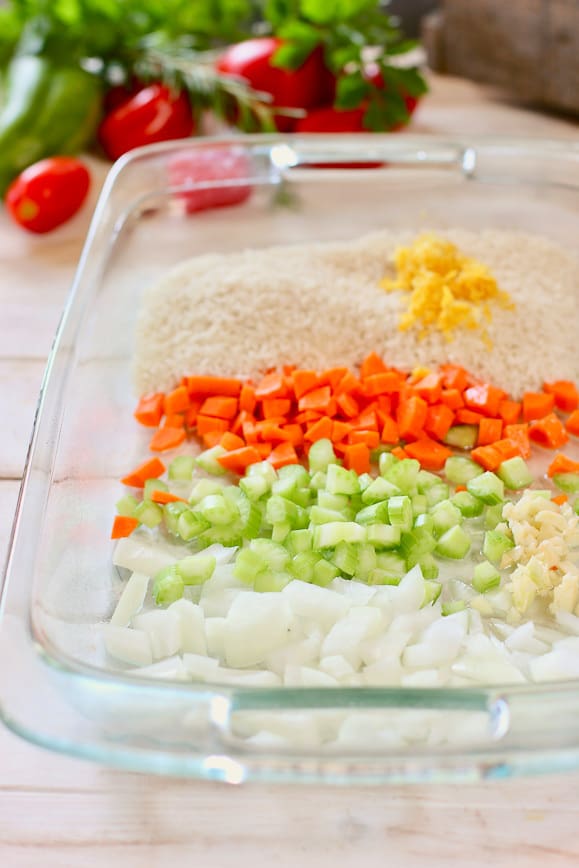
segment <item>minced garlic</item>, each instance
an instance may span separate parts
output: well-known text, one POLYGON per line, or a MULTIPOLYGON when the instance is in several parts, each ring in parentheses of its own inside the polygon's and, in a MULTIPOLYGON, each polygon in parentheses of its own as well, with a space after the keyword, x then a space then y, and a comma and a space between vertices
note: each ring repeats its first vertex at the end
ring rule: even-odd
POLYGON ((491 346, 484 322, 492 320, 489 302, 494 301, 504 308, 513 309, 514 305, 508 293, 500 290, 495 279, 484 265, 474 259, 464 256, 454 244, 433 234, 421 234, 410 246, 398 248, 393 256, 397 274, 394 280, 385 278, 379 285, 388 291, 401 290, 410 294, 407 301, 407 310, 400 319, 399 328, 404 331, 415 325, 421 325, 419 337, 423 337, 433 329, 440 330, 450 342, 455 328, 481 329, 486 343, 491 346))

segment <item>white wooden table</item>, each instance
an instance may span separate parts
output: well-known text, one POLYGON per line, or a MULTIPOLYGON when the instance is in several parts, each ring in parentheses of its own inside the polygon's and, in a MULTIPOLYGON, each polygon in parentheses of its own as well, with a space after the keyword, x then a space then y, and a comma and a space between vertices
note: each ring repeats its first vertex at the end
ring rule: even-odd
MULTIPOLYGON (((579 864, 579 774, 472 786, 385 787, 377 790, 252 786, 237 788, 124 773, 46 753, 23 742, 0 727, 0 867, 5 868, 78 868, 99 865, 146 866, 190 864, 200 868, 224 868, 246 864, 294 868, 359 865, 409 868, 416 866, 541 866, 570 868, 579 864)), ((32 238, 0 217, 0 562, 4 557, 37 395, 46 358, 90 218, 90 206, 70 224, 45 238, 32 238)), ((493 92, 459 80, 432 77, 432 91, 418 111, 411 129, 416 132, 520 135, 579 138, 579 125, 514 107, 493 92)), ((107 167, 93 161, 95 182, 93 202, 107 167)))

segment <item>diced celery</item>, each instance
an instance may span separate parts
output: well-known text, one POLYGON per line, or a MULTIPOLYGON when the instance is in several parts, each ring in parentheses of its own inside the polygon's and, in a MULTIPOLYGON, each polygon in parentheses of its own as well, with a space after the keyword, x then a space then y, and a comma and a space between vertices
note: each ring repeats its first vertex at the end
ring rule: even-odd
POLYGON ((423 554, 433 552, 438 542, 427 526, 415 526, 409 531, 403 533, 401 538, 400 547, 401 553, 410 561, 409 566, 414 566, 420 559, 423 554))
POLYGON ((501 463, 497 471, 497 474, 507 488, 511 490, 518 490, 529 486, 534 480, 533 476, 524 460, 521 456, 515 456, 501 463))
POLYGON ((272 494, 281 496, 287 499, 291 499, 298 486, 297 485, 297 480, 290 476, 280 477, 272 484, 271 490, 272 494))
POLYGON ((504 499, 504 483, 497 475, 489 471, 487 471, 482 474, 470 480, 466 483, 468 492, 480 499, 484 503, 488 505, 493 505, 501 503, 504 499))
POLYGON ((273 524, 271 534, 272 540, 279 543, 283 543, 287 538, 292 529, 292 524, 288 520, 277 522, 273 524))
POLYGON ((262 476, 254 475, 256 476, 246 476, 240 479, 239 484, 241 489, 251 501, 257 501, 263 496, 270 491, 269 482, 262 476))
POLYGON ((333 448, 333 443, 328 439, 324 438, 313 442, 308 454, 309 471, 313 475, 320 471, 325 472, 332 465, 336 464, 337 458, 333 448))
POLYGON ((427 531, 432 534, 434 530, 434 521, 430 513, 422 513, 415 516, 413 527, 415 529, 422 529, 427 531))
POLYGON ((452 559, 463 559, 470 550, 471 542, 470 538, 460 525, 456 525, 444 533, 437 542, 436 551, 441 556, 452 559))
POLYGON ((426 495, 422 494, 416 494, 411 497, 413 512, 415 516, 426 513, 428 509, 428 501, 426 495))
POLYGON ((337 546, 340 542, 351 543, 366 542, 367 528, 354 522, 342 522, 331 522, 315 526, 314 532, 314 548, 318 549, 331 548, 337 546))
POLYGON ((448 445, 467 450, 474 448, 476 444, 478 436, 478 426, 474 425, 458 425, 450 428, 444 438, 444 442, 448 445))
POLYGON ((312 551, 306 551, 298 554, 293 557, 288 567, 293 577, 301 581, 312 582, 314 577, 314 569, 320 558, 319 553, 312 551))
POLYGON ((388 523, 388 506, 387 501, 380 501, 364 507, 356 514, 355 519, 359 524, 368 525, 378 523, 388 523))
POLYGON ((553 476, 553 482, 558 488, 566 493, 575 494, 579 492, 579 473, 568 473, 557 474, 553 476))
POLYGON ((391 549, 395 548, 399 545, 401 537, 401 528, 386 524, 372 524, 367 526, 367 541, 373 545, 378 550, 391 549))
POLYGON ((290 561, 290 554, 284 546, 269 539, 260 538, 252 540, 249 544, 249 549, 259 555, 263 560, 269 569, 276 571, 284 570, 290 561))
POLYGON ((233 570, 234 576, 248 585, 252 585, 259 574, 267 570, 268 566, 267 561, 257 552, 253 551, 249 548, 243 548, 237 554, 233 570))
POLYGON ((390 523, 404 531, 408 531, 412 528, 413 520, 412 504, 410 498, 406 495, 398 495, 390 498, 388 502, 388 511, 390 523))
POLYGON ((431 513, 435 535, 440 536, 455 525, 461 524, 463 517, 460 509, 447 499, 438 503, 432 508, 431 513))
POLYGON ((152 593, 156 604, 165 606, 182 598, 184 589, 184 584, 183 580, 177 571, 175 565, 160 571, 155 577, 152 590, 152 593))
POLYGON ((425 579, 424 585, 425 589, 424 598, 422 603, 422 607, 430 605, 437 601, 442 591, 442 585, 440 582, 430 579, 425 579))
POLYGON ((451 498, 451 502, 459 509, 465 518, 471 518, 481 515, 484 507, 483 502, 467 491, 459 491, 451 498))
POLYGON ((358 477, 355 471, 346 469, 336 464, 330 464, 327 469, 326 476, 326 490, 333 494, 343 494, 350 495, 358 493, 360 489, 358 477))
POLYGON ((126 494, 117 501, 116 506, 116 510, 119 515, 129 517, 134 517, 135 508, 138 506, 139 501, 132 495, 126 494))
POLYGON ((340 571, 337 566, 322 558, 320 558, 314 566, 313 579, 313 583, 325 587, 330 584, 333 579, 340 575, 340 571))
POLYGON ((176 565, 176 569, 183 581, 184 585, 195 585, 202 584, 210 579, 214 572, 216 565, 216 561, 215 557, 211 555, 195 554, 179 560, 176 565))
POLYGON ((267 501, 265 512, 265 520, 272 525, 287 521, 292 527, 297 527, 299 512, 299 507, 291 501, 278 495, 272 495, 267 501))
POLYGON ((357 561, 356 578, 365 581, 370 572, 376 568, 376 552, 373 545, 369 543, 361 543, 357 545, 357 561))
POLYGON ((287 548, 290 554, 294 555, 304 551, 308 551, 312 549, 313 545, 313 534, 311 530, 307 529, 300 529, 289 532, 287 539, 287 548))
POLYGON ((405 558, 401 555, 394 552, 378 552, 376 556, 377 569, 384 570, 390 574, 395 575, 400 577, 404 576, 407 571, 405 558))
POLYGON ((213 525, 229 525, 239 517, 239 513, 235 506, 226 499, 223 494, 210 494, 205 497, 197 505, 195 513, 199 513, 213 525))
POLYGON ((191 481, 195 465, 195 457, 192 455, 178 455, 170 463, 168 469, 168 478, 172 480, 191 481))
POLYGON ((447 601, 442 603, 441 611, 443 616, 447 616, 466 610, 466 604, 464 600, 453 600, 451 601, 447 601))
POLYGON ((351 577, 356 573, 357 565, 357 554, 355 546, 348 542, 342 541, 335 548, 330 558, 331 562, 344 574, 351 577))
POLYGON ((317 504, 318 506, 332 510, 342 511, 347 509, 349 504, 349 499, 347 495, 343 494, 333 494, 326 490, 319 490, 317 493, 317 504))
POLYGON ((143 500, 150 500, 151 496, 154 491, 168 491, 168 487, 166 483, 159 479, 155 478, 150 478, 145 481, 143 489, 143 500))
POLYGON ((359 476, 359 484, 361 492, 365 490, 373 481, 373 477, 368 473, 364 473, 359 476))
POLYGON ((218 444, 215 446, 200 453, 195 459, 195 464, 207 473, 214 475, 224 475, 226 471, 218 462, 217 458, 225 454, 227 450, 218 444))
POLYGON ((270 489, 274 481, 278 478, 278 474, 270 462, 266 461, 257 462, 248 466, 245 476, 248 477, 252 477, 256 476, 261 477, 268 483, 268 489, 270 489))
POLYGON ((178 525, 179 519, 182 513, 191 511, 186 503, 178 501, 166 504, 163 508, 163 514, 165 525, 169 533, 175 536, 180 536, 178 525))
POLYGON ((573 509, 575 513, 575 514, 579 515, 579 498, 578 498, 574 500, 573 509))
POLYGON ((390 452, 385 451, 380 453, 379 460, 379 471, 380 475, 384 476, 390 468, 392 468, 395 464, 399 462, 399 459, 390 452))
POLYGON ((424 492, 427 499, 427 503, 429 508, 440 502, 449 498, 450 491, 449 487, 446 483, 440 482, 433 485, 424 492))
POLYGON ((503 555, 508 551, 514 547, 514 542, 507 536, 499 531, 493 530, 487 530, 484 535, 483 552, 484 556, 492 563, 500 565, 503 555))
POLYGON ((367 584, 372 585, 391 585, 395 586, 399 585, 403 574, 396 574, 382 568, 377 567, 368 575, 367 584))
POLYGON ((184 509, 177 518, 176 533, 185 541, 189 541, 198 536, 210 526, 209 522, 200 515, 195 515, 190 509, 184 509))
POLYGON ((384 475, 387 480, 398 488, 402 494, 410 495, 417 492, 417 481, 420 470, 420 463, 414 459, 404 459, 394 464, 388 469, 384 475))
POLYGON ((157 526, 162 522, 164 513, 161 506, 149 500, 142 500, 135 509, 133 517, 147 527, 152 528, 157 526))
POLYGON ((254 591, 259 592, 280 592, 294 577, 284 571, 276 572, 270 572, 266 571, 258 574, 255 578, 253 586, 254 591))
POLYGON ((430 553, 427 553, 422 555, 418 561, 418 565, 420 566, 423 577, 428 580, 435 579, 439 576, 439 566, 436 560, 430 553))
POLYGON ((451 456, 445 461, 444 472, 447 479, 452 483, 456 485, 464 485, 471 479, 482 474, 483 470, 480 465, 470 459, 463 456, 451 456))
POLYGON ((329 522, 346 521, 347 517, 340 511, 315 505, 309 509, 309 517, 311 525, 321 525, 329 522))
POLYGON ((386 500, 401 493, 398 488, 383 477, 379 476, 362 492, 362 503, 369 504, 386 500))
POLYGON ((440 477, 429 471, 422 469, 418 472, 417 480, 417 489, 419 494, 424 494, 433 486, 440 483, 441 481, 440 477))
POLYGON ((308 486, 310 482, 310 475, 306 469, 300 464, 289 464, 280 468, 277 473, 279 480, 283 480, 290 479, 294 480, 297 486, 300 487, 308 486))
POLYGON ((473 587, 477 592, 482 594, 500 585, 500 574, 492 564, 488 561, 484 561, 476 565, 472 582, 473 587))
POLYGON ((486 506, 484 510, 484 527, 488 530, 492 530, 502 521, 503 503, 498 503, 498 504, 486 506))
POLYGON ((211 526, 204 531, 197 537, 196 542, 201 546, 208 546, 216 543, 228 547, 238 546, 242 544, 243 540, 243 536, 239 521, 224 525, 217 525, 211 526))
POLYGON ((225 487, 221 483, 211 479, 200 479, 194 486, 191 492, 190 499, 190 503, 197 504, 207 496, 222 493, 225 487))
POLYGON ((326 487, 326 473, 322 471, 319 471, 312 475, 310 483, 310 488, 315 491, 319 490, 326 487))

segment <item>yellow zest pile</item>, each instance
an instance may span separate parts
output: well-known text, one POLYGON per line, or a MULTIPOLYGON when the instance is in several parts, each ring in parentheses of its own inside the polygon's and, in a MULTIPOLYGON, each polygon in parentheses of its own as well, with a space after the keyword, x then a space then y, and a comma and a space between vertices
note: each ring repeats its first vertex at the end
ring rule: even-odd
POLYGON ((380 284, 383 289, 390 291, 402 290, 408 293, 407 310, 400 318, 399 330, 407 330, 417 324, 422 325, 419 336, 423 337, 433 329, 440 331, 450 341, 455 328, 481 329, 486 345, 492 346, 482 320, 491 321, 490 301, 494 301, 504 308, 513 310, 514 306, 509 294, 499 289, 496 281, 485 266, 476 260, 463 255, 454 244, 433 234, 421 234, 410 246, 397 249, 393 258, 397 274, 394 280, 385 278, 380 284))

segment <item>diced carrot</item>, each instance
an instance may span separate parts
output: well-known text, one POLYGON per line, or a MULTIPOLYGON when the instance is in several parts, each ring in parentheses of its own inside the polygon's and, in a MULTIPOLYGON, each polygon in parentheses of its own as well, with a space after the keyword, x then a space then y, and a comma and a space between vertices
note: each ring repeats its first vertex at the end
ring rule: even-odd
POLYGON ((185 440, 186 434, 184 428, 176 428, 164 427, 158 429, 151 440, 149 446, 152 451, 164 451, 175 448, 181 444, 185 440))
POLYGON ((484 415, 496 418, 500 402, 504 396, 503 392, 490 384, 486 383, 482 383, 470 387, 465 390, 463 396, 466 407, 471 410, 478 412, 484 415))
POLYGON ((441 377, 438 373, 433 372, 428 374, 416 383, 413 387, 414 391, 429 404, 435 404, 439 402, 442 394, 441 377))
POLYGON ((509 425, 505 425, 503 433, 505 437, 516 442, 519 447, 521 456, 526 459, 531 456, 531 448, 528 433, 528 426, 525 422, 519 424, 509 425))
POLYGON ((281 443, 273 449, 267 460, 271 463, 274 468, 278 469, 286 465, 298 463, 298 457, 292 442, 286 441, 281 443))
POLYGON ((201 439, 205 448, 212 448, 220 444, 223 432, 220 430, 210 430, 201 436, 201 439))
POLYGON ((529 426, 529 438, 534 442, 547 448, 558 448, 564 445, 570 438, 561 421, 553 412, 541 419, 532 421, 529 426))
POLYGON ((454 414, 452 410, 444 404, 437 404, 428 407, 424 428, 427 434, 434 439, 439 440, 443 440, 454 421, 454 414))
POLYGON ((429 438, 421 438, 405 446, 405 452, 411 458, 418 460, 423 468, 427 470, 441 470, 444 466, 446 459, 452 454, 451 450, 439 443, 429 438))
POLYGON ((353 430, 351 423, 334 419, 332 425, 332 433, 331 438, 334 443, 339 442, 347 438, 348 434, 353 430))
POLYGON ((321 418, 324 414, 317 411, 311 410, 307 410, 294 415, 294 421, 299 424, 307 424, 321 418))
POLYGON ((520 416, 522 406, 520 402, 513 401, 509 399, 505 399, 499 402, 498 414, 506 426, 507 425, 516 424, 520 416))
POLYGON ((356 443, 356 444, 348 445, 344 452, 344 466, 348 469, 354 470, 359 475, 370 472, 370 449, 365 443, 356 443))
POLYGON ((381 433, 381 442, 387 444, 395 444, 399 443, 400 438, 398 426, 395 420, 390 417, 385 420, 381 433))
POLYGON ((342 378, 337 385, 334 390, 336 394, 359 392, 361 388, 361 383, 351 371, 348 371, 342 378))
POLYGON ((380 442, 380 436, 377 430, 370 430, 358 429, 350 432, 348 436, 348 443, 350 444, 363 443, 371 449, 377 448, 380 442))
POLYGON ((255 432, 257 433, 259 440, 272 443, 284 441, 290 439, 290 435, 281 427, 284 421, 280 422, 276 420, 263 420, 255 423, 255 432))
POLYGON ((466 389, 469 379, 466 370, 458 365, 446 364, 440 367, 444 389, 450 389, 457 390, 461 393, 466 389))
POLYGON ((287 416, 291 408, 291 400, 286 398, 275 398, 271 399, 264 399, 262 403, 262 411, 265 419, 274 417, 287 416))
POLYGON ((150 495, 149 499, 156 503, 161 504, 165 504, 178 501, 187 503, 186 499, 183 498, 164 490, 154 490, 150 495))
POLYGON ((139 525, 139 521, 135 518, 127 516, 116 515, 114 519, 110 539, 118 539, 129 536, 139 525))
POLYGON ((456 411, 455 418, 456 423, 459 424, 478 425, 483 418, 486 418, 480 413, 467 408, 461 408, 456 411))
POLYGON ((278 371, 272 371, 264 376, 255 388, 255 395, 257 399, 272 398, 284 398, 288 396, 288 389, 282 372, 278 371))
POLYGON ((521 455, 521 449, 517 441, 509 438, 504 438, 494 442, 492 445, 495 450, 499 455, 501 459, 501 462, 509 459, 513 457, 521 455))
POLYGON ((255 444, 258 440, 258 433, 256 430, 256 424, 255 420, 247 420, 242 423, 242 432, 243 438, 247 444, 255 444))
POLYGON ((268 442, 261 442, 254 444, 254 447, 260 455, 262 460, 267 459, 271 453, 273 449, 273 445, 268 442))
POLYGON ((558 505, 562 505, 568 501, 568 497, 566 494, 562 493, 560 494, 552 497, 551 500, 558 505))
POLYGON ((208 432, 216 430, 223 432, 227 431, 229 426, 227 420, 216 417, 207 416, 199 414, 196 421, 197 435, 202 436, 208 432))
POLYGON ((579 410, 575 410, 577 411, 573 411, 566 421, 565 426, 568 432, 576 436, 579 436, 579 410))
POLYGON ((205 399, 199 411, 200 414, 208 416, 231 420, 235 418, 238 412, 238 402, 237 398, 230 396, 212 396, 205 399))
POLYGON ((319 384, 319 380, 317 372, 313 370, 308 370, 296 369, 292 374, 292 385, 295 396, 298 400, 304 394, 314 389, 319 384))
POLYGON ((343 457, 346 451, 349 447, 348 443, 343 441, 341 442, 334 442, 333 445, 334 450, 337 455, 341 455, 343 457))
POLYGON ((224 468, 237 474, 242 475, 247 467, 262 460, 262 457, 257 449, 253 446, 245 446, 235 449, 217 457, 217 462, 224 468))
POLYGON ((304 440, 312 442, 325 438, 330 439, 332 435, 333 425, 331 418, 324 416, 308 427, 304 435, 304 440))
POLYGON ((191 428, 195 427, 197 416, 199 412, 202 402, 200 399, 191 399, 189 407, 186 412, 185 417, 185 424, 187 428, 191 428))
POLYGON ((241 448, 247 444, 242 437, 227 430, 220 438, 219 443, 222 447, 228 451, 241 448))
POLYGON ((392 411, 392 400, 391 396, 385 395, 380 395, 375 402, 376 408, 386 415, 391 415, 392 411))
POLYGON ((326 414, 331 400, 331 390, 329 386, 323 386, 306 393, 299 399, 298 408, 300 411, 311 410, 316 410, 326 414))
POLYGON ((237 397, 240 393, 242 385, 241 381, 234 378, 198 375, 200 376, 188 376, 186 379, 187 388, 191 397, 196 397, 212 395, 217 395, 237 397))
POLYGON ((417 439, 424 426, 426 419, 428 407, 427 403, 417 395, 412 395, 399 404, 396 415, 396 420, 398 424, 400 437, 404 440, 411 438, 417 439))
POLYGON ((160 392, 145 395, 140 398, 134 413, 135 419, 142 425, 148 427, 158 427, 163 414, 164 393, 160 392))
POLYGON ((570 459, 561 453, 558 453, 550 464, 547 472, 549 477, 552 477, 557 474, 564 473, 579 473, 579 463, 570 459))
POLYGON ((361 412, 356 418, 350 420, 353 429, 374 430, 378 430, 378 425, 376 411, 370 406, 369 406, 361 412))
POLYGON ((138 488, 142 488, 147 480, 153 478, 159 478, 165 472, 166 468, 162 461, 156 457, 146 461, 120 480, 125 485, 138 488))
POLYGON ((504 459, 501 456, 498 450, 492 445, 483 446, 477 447, 471 451, 471 458, 486 470, 493 471, 497 469, 504 459))
POLYGON ((456 485, 455 489, 455 493, 458 493, 462 491, 467 491, 467 489, 466 485, 456 485))
POLYGON ((248 413, 253 414, 256 406, 257 400, 255 396, 255 391, 253 386, 248 383, 244 383, 240 391, 239 398, 239 409, 248 413))
POLYGON ((345 416, 349 418, 352 418, 358 415, 359 411, 359 406, 356 400, 352 396, 351 394, 345 392, 338 395, 336 399, 338 406, 345 416))
POLYGON ((409 457, 407 453, 404 448, 400 446, 396 446, 391 450, 391 454, 400 460, 404 459, 409 457))
POLYGON ((441 402, 451 410, 456 410, 463 407, 464 403, 461 392, 457 389, 443 389, 441 393, 441 402))
POLYGON ((534 420, 543 418, 552 412, 555 402, 555 398, 553 394, 541 393, 527 392, 523 395, 522 406, 523 419, 528 422, 534 420))
POLYGON ((163 427, 181 428, 185 427, 185 415, 180 413, 172 413, 174 414, 165 415, 160 426, 163 427))
POLYGON ((579 407, 579 392, 576 386, 572 381, 560 380, 550 383, 543 383, 543 390, 548 393, 553 395, 555 400, 555 406, 565 412, 571 412, 575 410, 579 407))
POLYGON ((385 371, 381 373, 377 373, 367 376, 363 381, 362 386, 364 394, 369 397, 374 397, 379 395, 392 394, 400 391, 405 381, 403 376, 397 372, 391 371, 385 371))
POLYGON ((319 381, 319 385, 330 385, 333 392, 348 372, 348 368, 344 367, 335 367, 327 369, 320 374, 319 381))
POLYGON ((304 441, 304 433, 301 426, 298 424, 288 424, 281 427, 288 440, 296 447, 298 447, 302 445, 304 441))
POLYGON ((372 351, 366 357, 363 361, 360 368, 360 375, 363 380, 373 375, 385 372, 387 369, 382 359, 378 356, 376 352, 372 351))
POLYGON ((188 389, 182 385, 165 395, 163 404, 163 408, 165 415, 168 415, 185 412, 188 408, 190 402, 188 389))
POLYGON ((500 439, 502 434, 503 423, 502 419, 496 419, 487 417, 483 417, 480 421, 477 441, 477 445, 480 446, 491 444, 500 439))

